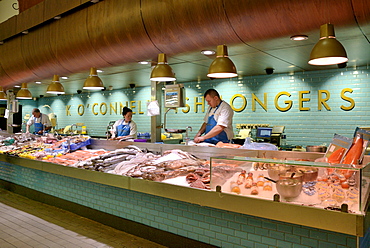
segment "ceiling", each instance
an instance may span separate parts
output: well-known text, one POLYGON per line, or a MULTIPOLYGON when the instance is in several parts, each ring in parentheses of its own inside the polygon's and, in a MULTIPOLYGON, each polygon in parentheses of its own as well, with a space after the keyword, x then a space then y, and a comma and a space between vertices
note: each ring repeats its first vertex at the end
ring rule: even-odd
MULTIPOLYGON (((273 68, 275 74, 280 73, 290 73, 317 70, 337 69, 337 65, 327 66, 313 66, 308 64, 309 56, 312 49, 319 38, 319 26, 318 29, 304 34, 309 37, 308 40, 300 41, 293 41, 288 37, 284 37, 245 44, 229 45, 228 48, 229 56, 236 66, 238 72, 239 78, 247 76, 266 74, 265 68, 273 68)), ((202 80, 210 80, 207 76, 208 68, 216 55, 208 56, 201 54, 201 50, 216 50, 216 47, 200 47, 199 50, 167 57, 168 62, 175 73, 178 83, 202 80)), ((136 87, 149 86, 150 82, 151 64, 143 65, 136 62, 118 66, 103 68, 98 68, 104 71, 98 74, 107 89, 110 85, 115 89, 129 88, 131 84, 135 84, 136 87)), ((345 48, 349 59, 346 67, 351 68, 370 65, 370 44, 368 38, 357 27, 349 28, 335 28, 336 36, 345 48)), ((83 84, 89 73, 89 71, 73 74, 60 76, 68 76, 69 78, 65 80, 61 79, 61 82, 64 86, 66 94, 75 94, 78 90, 82 90, 83 84)), ((28 86, 34 97, 38 97, 39 95, 54 96, 46 94, 47 85, 51 83, 52 77, 48 80, 41 80, 42 84, 28 83, 28 86)), ((370 36, 368 31, 367 36, 370 36)))
MULTIPOLYGON (((45 96, 54 96, 46 94, 47 86, 51 83, 53 72, 69 71, 74 73, 59 76, 69 76, 66 80, 61 80, 67 94, 73 94, 82 89, 83 84, 89 73, 88 67, 95 65, 104 72, 98 73, 107 88, 120 89, 129 88, 132 83, 137 87, 150 86, 151 65, 141 65, 137 59, 156 62, 156 55, 161 52, 165 52, 169 63, 176 75, 177 83, 203 80, 207 80, 208 67, 216 56, 206 56, 201 54, 201 50, 216 50, 216 45, 227 44, 229 56, 236 66, 240 78, 257 75, 265 75, 265 68, 273 68, 275 74, 334 69, 338 66, 313 66, 308 64, 310 53, 319 38, 321 26, 330 15, 337 39, 345 47, 349 60, 346 68, 370 65, 370 3, 365 0, 315 0, 302 2, 294 0, 262 0, 258 1, 220 0, 157 1, 153 0, 130 1, 112 0, 101 2, 65 16, 60 20, 43 25, 24 36, 18 36, 0 47, 0 70, 0 82, 10 86, 26 82, 34 97, 45 96), (291 41, 290 36, 298 34, 308 35, 308 39, 303 41, 291 41), (122 15, 122 8, 133 15, 129 16, 122 15), (42 75, 41 84, 36 84, 40 79, 35 75, 42 75), (80 25, 74 25, 78 19, 80 25)), ((45 12, 41 8, 41 13, 48 13, 56 8, 46 8, 49 1, 45 1, 45 12)), ((26 13, 19 16, 17 23, 21 23, 22 17, 27 17, 26 13)))

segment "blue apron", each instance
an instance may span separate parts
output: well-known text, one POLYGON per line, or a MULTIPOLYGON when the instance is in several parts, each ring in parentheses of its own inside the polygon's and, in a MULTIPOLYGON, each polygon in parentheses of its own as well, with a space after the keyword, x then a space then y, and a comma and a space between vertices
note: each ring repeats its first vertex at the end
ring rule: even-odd
POLYGON ((126 136, 130 134, 130 124, 131 120, 127 125, 122 124, 124 123, 124 120, 122 120, 121 124, 117 126, 116 130, 117 136, 118 137, 122 136, 126 136))
MULTIPOLYGON (((225 142, 223 143, 228 143, 230 142, 225 131, 223 130, 222 132, 215 136, 211 138, 207 139, 204 140, 204 142, 215 144, 216 144, 220 141, 225 142)), ((206 134, 212 130, 212 128, 216 126, 217 124, 216 120, 214 118, 214 114, 222 103, 222 100, 221 102, 216 108, 212 115, 208 117, 208 121, 206 126, 206 130, 205 134, 206 134)), ((209 113, 211 110, 210 108, 209 113)))
POLYGON ((38 118, 35 118, 34 128, 34 132, 35 134, 39 134, 39 131, 43 131, 44 129, 44 125, 42 123, 42 114, 40 114, 40 122, 38 123, 36 123, 36 119, 38 118))

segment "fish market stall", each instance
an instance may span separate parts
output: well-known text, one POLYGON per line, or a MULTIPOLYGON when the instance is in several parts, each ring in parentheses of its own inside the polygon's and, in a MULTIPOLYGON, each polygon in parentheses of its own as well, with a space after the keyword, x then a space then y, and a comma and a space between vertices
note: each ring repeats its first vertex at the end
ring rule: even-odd
MULTIPOLYGON (((171 237, 180 243, 195 242, 197 246, 207 244, 222 246, 222 237, 226 235, 235 240, 227 242, 241 245, 242 240, 253 234, 258 236, 255 231, 262 225, 282 236, 288 235, 284 230, 295 229, 299 239, 303 238, 306 232, 315 233, 325 233, 328 240, 333 235, 341 238, 338 245, 358 247, 364 242, 368 242, 366 237, 368 230, 366 206, 359 212, 333 210, 291 202, 274 200, 273 194, 269 197, 242 195, 230 191, 230 180, 237 180, 243 169, 255 170, 257 178, 261 173, 268 177, 268 171, 263 164, 283 160, 296 161, 304 158, 306 167, 316 159, 322 157, 323 153, 275 151, 263 151, 227 148, 187 146, 179 145, 125 142, 92 139, 86 149, 38 160, 0 154, 0 173, 1 185, 16 192, 25 194, 29 197, 49 203, 138 235, 142 235, 144 229, 149 229, 160 236, 171 237), (212 181, 214 176, 225 171, 231 176, 219 183, 212 181), (233 166, 231 157, 239 157, 238 162, 245 163, 247 158, 252 158, 248 166, 233 166), (253 162, 257 162, 256 158, 263 162, 262 167, 253 167, 253 162), (215 161, 224 165, 214 166, 215 161), (259 222, 258 226, 253 227, 253 223, 259 222)), ((367 164, 370 160, 366 155, 363 162, 367 164)), ((263 244, 262 238, 255 243, 263 244)), ((153 240, 157 235, 148 235, 153 240)), ((274 242, 278 243, 280 238, 276 238, 274 242)))

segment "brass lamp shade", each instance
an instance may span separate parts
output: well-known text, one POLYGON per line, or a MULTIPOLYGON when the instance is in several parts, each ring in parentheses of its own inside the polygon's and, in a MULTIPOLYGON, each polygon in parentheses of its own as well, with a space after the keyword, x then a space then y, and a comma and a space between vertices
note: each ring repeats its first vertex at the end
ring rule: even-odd
POLYGON ((59 76, 54 74, 52 82, 48 87, 46 93, 55 94, 65 94, 65 91, 63 86, 59 81, 59 76))
POLYGON ((0 86, 0 101, 2 101, 7 100, 7 96, 4 91, 2 86, 0 86))
POLYGON ((237 75, 236 67, 235 66, 228 56, 227 48, 226 45, 221 45, 217 46, 217 56, 215 60, 212 63, 209 68, 207 76, 211 78, 227 78, 236 77, 237 75))
POLYGON ((30 91, 29 91, 27 87, 27 83, 22 83, 21 89, 18 92, 16 96, 17 99, 32 99, 32 95, 30 91))
POLYGON ((309 64, 314 65, 331 65, 344 63, 348 61, 347 55, 345 50, 341 43, 335 38, 334 27, 332 24, 325 24, 320 27, 320 39, 311 52, 310 57, 309 64))
POLYGON ((83 87, 83 89, 92 90, 99 90, 104 89, 104 86, 102 80, 98 77, 97 73, 97 69, 93 67, 91 68, 90 69, 90 73, 89 77, 85 80, 83 87))
POLYGON ((158 62, 156 66, 152 69, 150 80, 153 81, 165 81, 163 82, 170 81, 175 81, 176 79, 171 67, 169 66, 167 62, 166 55, 163 53, 162 53, 158 55, 158 62))

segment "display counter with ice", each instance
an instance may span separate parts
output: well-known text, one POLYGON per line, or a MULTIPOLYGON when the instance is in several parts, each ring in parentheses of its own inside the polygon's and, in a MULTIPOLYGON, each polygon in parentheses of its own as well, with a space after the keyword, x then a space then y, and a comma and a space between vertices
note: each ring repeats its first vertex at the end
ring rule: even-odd
MULTIPOLYGON (((211 233, 200 228, 193 228, 194 232, 202 232, 202 236, 192 236, 192 238, 203 242, 205 236, 210 243, 217 245, 215 237, 227 236, 235 240, 241 239, 235 234, 252 235, 244 227, 257 222, 264 226, 278 226, 286 230, 293 227, 297 230, 325 233, 329 237, 332 233, 352 242, 360 237, 368 237, 369 229, 369 216, 366 211, 366 191, 368 187, 362 182, 368 178, 368 166, 358 169, 338 168, 312 162, 324 156, 324 153, 304 152, 268 151, 209 147, 201 147, 137 142, 102 140, 91 139, 88 149, 41 159, 22 157, 18 155, 0 154, 0 182, 1 186, 36 199, 41 199, 46 203, 53 204, 71 211, 82 209, 79 213, 86 217, 103 221, 99 216, 108 216, 121 219, 113 222, 135 230, 126 220, 144 225, 148 228, 160 229, 167 232, 191 233, 186 223, 192 223, 198 226, 216 226, 211 233), (181 151, 201 160, 208 160, 210 167, 210 188, 194 188, 184 180, 185 176, 181 174, 184 181, 178 182, 178 174, 173 172, 183 172, 181 168, 177 169, 176 163, 168 163, 162 159, 173 158, 174 153, 166 155, 166 151, 181 151), (350 198, 348 193, 352 183, 348 180, 348 189, 345 188, 346 181, 342 180, 340 187, 344 195, 333 196, 331 186, 321 187, 330 191, 330 196, 334 201, 327 201, 327 208, 319 196, 319 179, 329 173, 328 168, 336 170, 349 169, 350 173, 342 173, 345 179, 355 179, 355 186, 360 192, 353 192, 354 198, 350 198), (285 171, 288 182, 285 186, 298 185, 299 196, 286 199, 276 188, 276 184, 266 179, 278 180, 275 175, 285 171), (162 168, 166 174, 151 173, 157 167, 159 162, 167 166, 162 168), (142 164, 152 158, 159 155, 155 163, 142 164), (307 188, 308 195, 304 188, 307 183, 312 181, 317 183, 307 188), (269 175, 268 168, 275 168, 279 171, 269 175), (341 207, 345 202, 348 206, 348 211, 342 211, 341 207), (170 180, 162 180, 164 175, 168 175, 170 180), (130 173, 130 168, 135 168, 135 173, 130 173), (180 219, 184 224, 178 225, 180 219), (305 174, 299 178, 299 173, 305 174), (118 161, 120 167, 115 166, 118 161), (125 169, 123 165, 130 166, 125 169), (341 198, 343 202, 339 205, 341 198)), ((341 182, 342 176, 337 173, 338 179, 331 177, 327 179, 341 182)), ((363 164, 369 164, 370 156, 365 156, 363 164)), ((287 234, 276 228, 275 232, 282 236, 287 234)), ((194 170, 193 166, 186 166, 187 170, 194 170)))
POLYGON ((370 167, 368 164, 356 167, 344 164, 332 164, 319 162, 254 158, 231 156, 229 157, 213 157, 210 159, 211 167, 211 190, 216 190, 225 193, 235 194, 240 196, 251 197, 300 205, 359 214, 365 214, 369 195, 370 167))

